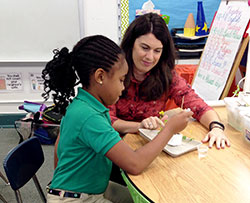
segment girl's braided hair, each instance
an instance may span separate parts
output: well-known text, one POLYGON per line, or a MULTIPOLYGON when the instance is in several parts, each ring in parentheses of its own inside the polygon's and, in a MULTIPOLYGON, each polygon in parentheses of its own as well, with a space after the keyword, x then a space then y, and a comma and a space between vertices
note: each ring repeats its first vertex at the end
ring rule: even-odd
POLYGON ((54 51, 54 56, 52 60, 48 62, 42 72, 42 77, 44 80, 44 92, 42 95, 45 100, 49 99, 51 93, 57 111, 63 114, 66 112, 66 108, 71 101, 75 94, 75 86, 81 83, 82 87, 88 88, 90 84, 90 77, 98 68, 102 68, 107 72, 109 72, 114 63, 118 61, 119 54, 122 54, 122 52, 118 45, 107 37, 100 35, 95 35, 88 37, 84 38, 76 44, 71 52, 65 47, 60 50, 56 49, 54 51))

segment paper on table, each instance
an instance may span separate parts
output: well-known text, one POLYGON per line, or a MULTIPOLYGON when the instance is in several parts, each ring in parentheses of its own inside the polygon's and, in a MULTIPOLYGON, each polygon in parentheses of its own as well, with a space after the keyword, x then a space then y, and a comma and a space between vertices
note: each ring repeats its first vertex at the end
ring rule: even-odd
MULTIPOLYGON (((191 139, 184 139, 186 140, 181 140, 181 144, 179 145, 174 146, 170 145, 171 143, 171 142, 166 145, 163 150, 164 151, 173 157, 176 157, 188 152, 192 151, 197 149, 197 146, 201 144, 201 143, 202 142, 191 139)), ((144 137, 149 140, 152 140, 159 132, 159 130, 153 130, 143 129, 139 129, 140 135, 144 137)))
POLYGON ((174 134, 170 140, 169 139, 168 145, 173 146, 178 146, 182 144, 182 134, 181 134, 177 133, 179 134, 174 134))

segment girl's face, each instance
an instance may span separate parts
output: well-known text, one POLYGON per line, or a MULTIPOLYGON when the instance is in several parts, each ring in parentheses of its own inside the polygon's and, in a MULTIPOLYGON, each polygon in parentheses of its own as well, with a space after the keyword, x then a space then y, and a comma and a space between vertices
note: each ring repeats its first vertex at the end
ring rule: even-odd
POLYGON ((128 70, 128 66, 124 56, 120 56, 119 58, 120 58, 118 62, 117 62, 113 65, 111 70, 106 74, 106 76, 103 81, 103 86, 105 90, 104 92, 103 90, 102 98, 103 104, 107 106, 116 103, 121 95, 122 95, 122 91, 123 91, 125 87, 124 86, 125 75, 127 74, 128 70))
POLYGON ((142 74, 144 74, 151 70, 158 62, 161 56, 163 50, 163 46, 160 40, 157 39, 154 34, 150 33, 148 33, 137 38, 135 41, 132 52, 132 57, 134 65, 134 72, 142 74))

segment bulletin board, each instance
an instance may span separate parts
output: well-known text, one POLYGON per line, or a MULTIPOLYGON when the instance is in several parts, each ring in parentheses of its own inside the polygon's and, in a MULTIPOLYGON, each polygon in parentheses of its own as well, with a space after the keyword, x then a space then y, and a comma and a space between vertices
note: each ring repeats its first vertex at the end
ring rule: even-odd
POLYGON ((243 39, 243 35, 246 29, 246 27, 249 21, 249 15, 250 11, 247 0, 233 0, 229 1, 223 0, 220 5, 218 11, 216 15, 200 61, 192 86, 198 95, 207 101, 216 100, 220 99, 225 87, 229 85, 226 85, 233 80, 231 72, 235 70, 236 66, 235 63, 240 61, 239 53, 244 51, 249 40, 249 38, 243 39))
MULTIPOLYGON (((154 10, 155 9, 159 9, 161 10, 161 14, 165 14, 171 17, 168 26, 170 31, 173 28, 183 28, 189 13, 193 13, 195 19, 196 21, 197 7, 197 1, 191 0, 180 1, 168 0, 152 0, 152 2, 155 6, 154 10)), ((220 0, 210 0, 208 1, 203 1, 203 5, 205 16, 208 25, 209 27, 211 23, 214 15, 218 8, 220 4, 220 0)), ((135 18, 136 13, 136 9, 141 9, 143 4, 148 0, 129 0, 129 23, 131 23, 135 18)), ((126 0, 121 0, 124 1, 126 0)))
POLYGON ((56 48, 61 48, 65 46, 72 50, 74 45, 80 38, 80 29, 79 14, 78 1, 62 0, 1 0, 0 11, 0 62, 22 62, 43 61, 47 61, 51 59, 53 55, 52 51, 56 48))

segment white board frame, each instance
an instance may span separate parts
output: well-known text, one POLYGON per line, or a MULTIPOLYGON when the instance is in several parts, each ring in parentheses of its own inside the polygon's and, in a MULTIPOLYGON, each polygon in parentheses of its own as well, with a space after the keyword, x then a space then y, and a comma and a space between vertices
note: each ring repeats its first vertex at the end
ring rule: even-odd
POLYGON ((41 62, 50 60, 53 56, 53 49, 65 46, 71 49, 80 38, 83 31, 81 30, 79 14, 79 1, 59 0, 1 0, 0 13, 0 62, 34 62, 38 61, 41 62))

